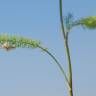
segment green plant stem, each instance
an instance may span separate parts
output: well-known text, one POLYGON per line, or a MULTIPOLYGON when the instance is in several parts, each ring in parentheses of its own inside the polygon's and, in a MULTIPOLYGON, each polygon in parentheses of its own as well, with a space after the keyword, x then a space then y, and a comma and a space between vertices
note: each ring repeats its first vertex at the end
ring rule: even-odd
POLYGON ((73 96, 73 92, 72 79, 72 67, 71 60, 70 51, 68 43, 68 39, 69 38, 65 39, 65 47, 68 61, 68 70, 69 82, 70 88, 69 89, 69 93, 70 95, 68 96, 73 96))
POLYGON ((53 54, 41 46, 38 46, 38 48, 39 48, 45 52, 55 61, 61 72, 65 78, 65 79, 69 86, 69 84, 68 79, 65 72, 63 68, 59 62, 53 54))
POLYGON ((60 9, 59 7, 60 11, 59 9, 60 14, 60 18, 61 28, 63 34, 64 40, 66 37, 65 28, 64 27, 64 23, 62 22, 64 22, 63 18, 62 7, 62 0, 59 0, 59 5, 60 9))
POLYGON ((73 96, 73 92, 72 81, 72 66, 71 62, 70 51, 68 43, 68 34, 69 33, 65 32, 64 25, 63 15, 62 6, 62 0, 59 0, 60 11, 59 9, 60 13, 60 21, 63 35, 64 39, 65 47, 67 56, 68 64, 68 71, 69 75, 68 73, 69 79, 68 77, 69 87, 70 87, 69 90, 69 96, 73 96))

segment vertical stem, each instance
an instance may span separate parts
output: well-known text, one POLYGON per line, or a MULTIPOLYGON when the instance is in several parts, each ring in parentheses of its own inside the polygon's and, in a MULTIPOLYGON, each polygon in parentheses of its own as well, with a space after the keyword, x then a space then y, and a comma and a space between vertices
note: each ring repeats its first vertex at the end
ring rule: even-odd
POLYGON ((68 43, 68 36, 65 40, 65 47, 68 61, 68 75, 69 79, 68 77, 70 87, 69 90, 69 96, 73 96, 73 92, 72 79, 72 67, 71 60, 70 51, 68 43))
POLYGON ((68 43, 68 33, 65 32, 64 25, 63 15, 62 6, 62 0, 59 0, 59 2, 60 6, 59 4, 60 10, 59 9, 60 13, 60 21, 63 35, 64 39, 65 47, 67 56, 68 64, 68 73, 69 79, 68 77, 69 85, 69 91, 68 89, 69 93, 69 96, 73 96, 73 92, 72 83, 72 66, 71 62, 70 51, 68 43))
POLYGON ((60 13, 60 19, 61 27, 64 39, 66 38, 65 28, 64 27, 64 23, 62 22, 64 22, 63 18, 62 7, 62 0, 59 0, 59 5, 60 9, 59 7, 60 11, 59 9, 60 13))

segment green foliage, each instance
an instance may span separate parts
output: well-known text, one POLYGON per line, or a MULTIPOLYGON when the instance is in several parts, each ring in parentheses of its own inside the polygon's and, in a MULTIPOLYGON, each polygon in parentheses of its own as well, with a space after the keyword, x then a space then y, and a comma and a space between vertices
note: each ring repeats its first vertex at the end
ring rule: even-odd
POLYGON ((86 28, 91 29, 95 29, 96 27, 96 16, 91 16, 89 17, 83 18, 74 22, 73 25, 73 26, 77 26, 80 25, 85 27, 86 28))
POLYGON ((78 26, 82 26, 89 29, 95 29, 96 27, 96 16, 90 16, 85 18, 81 18, 81 19, 75 21, 74 19, 73 21, 73 15, 69 13, 68 15, 64 17, 64 20, 66 32, 70 32, 70 30, 74 27, 78 26))
POLYGON ((24 48, 22 47, 31 48, 37 48, 40 44, 40 42, 35 40, 28 39, 23 37, 13 36, 6 35, 2 34, 4 35, 0 35, 0 45, 2 45, 7 42, 9 44, 11 45, 9 46, 15 46, 16 48, 20 47, 24 48))

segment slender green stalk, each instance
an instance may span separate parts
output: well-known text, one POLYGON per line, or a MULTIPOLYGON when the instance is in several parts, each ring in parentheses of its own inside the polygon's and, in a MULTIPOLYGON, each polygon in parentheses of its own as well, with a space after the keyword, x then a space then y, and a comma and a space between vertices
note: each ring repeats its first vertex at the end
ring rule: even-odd
POLYGON ((69 72, 68 77, 69 75, 68 81, 70 86, 69 91, 69 96, 73 96, 73 92, 72 81, 72 66, 71 62, 70 51, 68 43, 68 34, 66 34, 64 27, 63 13, 62 8, 62 0, 59 0, 59 5, 60 3, 59 7, 60 5, 60 21, 63 35, 64 39, 65 47, 68 61, 68 74, 69 72))
POLYGON ((65 41, 65 47, 67 55, 68 63, 68 71, 69 79, 69 83, 70 87, 69 92, 70 95, 68 96, 73 96, 73 92, 72 81, 72 67, 71 60, 70 51, 68 43, 68 36, 67 39, 65 41))
POLYGON ((60 9, 59 7, 60 11, 59 9, 60 13, 60 19, 61 27, 64 39, 66 38, 65 28, 64 27, 64 23, 62 22, 64 22, 63 18, 62 7, 62 0, 59 0, 59 5, 60 9))
POLYGON ((39 48, 45 52, 55 61, 61 72, 65 78, 65 79, 68 84, 69 87, 69 85, 68 79, 65 72, 63 68, 59 62, 52 53, 47 50, 44 48, 40 46, 37 47, 39 48))

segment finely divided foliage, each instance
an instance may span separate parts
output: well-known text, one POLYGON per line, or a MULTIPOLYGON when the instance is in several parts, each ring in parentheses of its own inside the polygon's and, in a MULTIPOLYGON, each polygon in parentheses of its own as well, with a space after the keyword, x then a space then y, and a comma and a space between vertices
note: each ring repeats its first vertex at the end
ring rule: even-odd
POLYGON ((96 27, 96 16, 88 16, 90 17, 82 18, 81 19, 74 22, 73 21, 73 26, 78 26, 79 25, 89 29, 95 29, 96 27))
POLYGON ((91 29, 95 29, 96 27, 96 16, 91 16, 84 18, 78 19, 80 20, 75 20, 73 19, 73 15, 69 13, 64 19, 65 20, 64 24, 65 22, 65 27, 67 31, 69 31, 74 27, 79 26, 83 26, 85 28, 91 29))
POLYGON ((91 16, 89 17, 80 19, 77 23, 77 25, 81 25, 89 29, 95 29, 96 27, 96 16, 91 16))
POLYGON ((24 48, 24 47, 29 48, 37 48, 40 44, 40 42, 35 40, 28 39, 23 37, 14 36, 4 35, 0 35, 0 44, 1 46, 4 45, 11 47, 13 47, 13 46, 17 48, 21 47, 24 48))

